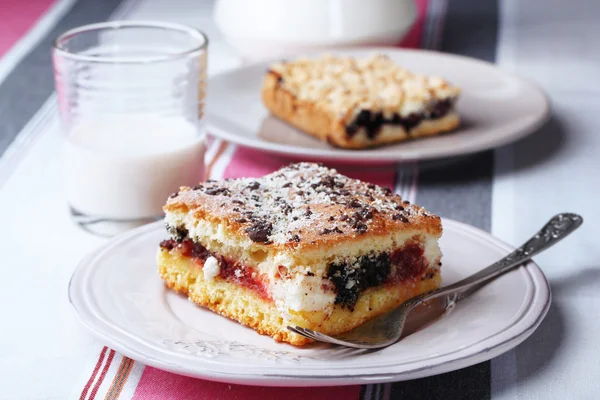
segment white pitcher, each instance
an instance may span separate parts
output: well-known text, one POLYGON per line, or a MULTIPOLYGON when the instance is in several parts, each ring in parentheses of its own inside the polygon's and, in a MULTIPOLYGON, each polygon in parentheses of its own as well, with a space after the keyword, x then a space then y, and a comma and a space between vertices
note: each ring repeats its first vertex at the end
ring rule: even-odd
POLYGON ((417 10, 414 0, 253 0, 217 0, 214 11, 215 22, 229 43, 239 51, 245 59, 252 60, 276 57, 322 50, 335 47, 366 45, 394 45, 399 43, 415 21, 417 10))

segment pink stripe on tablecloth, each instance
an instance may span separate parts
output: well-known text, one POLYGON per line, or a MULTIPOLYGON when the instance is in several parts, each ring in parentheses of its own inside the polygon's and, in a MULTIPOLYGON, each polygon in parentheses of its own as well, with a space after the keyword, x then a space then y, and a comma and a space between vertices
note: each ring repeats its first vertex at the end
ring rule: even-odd
MULTIPOLYGON (((279 157, 266 153, 248 148, 238 147, 230 163, 226 168, 224 172, 223 178, 252 177, 260 177, 291 163, 290 159, 279 157)), ((338 166, 327 164, 327 166, 336 168, 339 172, 352 178, 359 179, 383 186, 387 186, 393 189, 395 181, 395 171, 393 167, 388 168, 368 169, 361 169, 354 166, 338 166)))
POLYGON ((330 387, 317 388, 303 387, 284 388, 274 387, 255 387, 207 381, 176 375, 150 367, 146 367, 135 392, 132 400, 185 400, 189 399, 206 400, 263 400, 274 399, 297 400, 327 400, 338 399, 351 400, 359 398, 360 386, 330 387))
POLYGON ((55 2, 55 0, 2 0, 0 4, 0 14, 2 18, 0 25, 0 56, 4 55, 18 40, 22 38, 39 19, 55 2))
POLYGON ((418 15, 417 19, 409 32, 403 39, 400 43, 400 47, 416 48, 420 47, 423 29, 426 17, 427 16, 428 0, 415 0, 417 7, 418 11, 418 15))

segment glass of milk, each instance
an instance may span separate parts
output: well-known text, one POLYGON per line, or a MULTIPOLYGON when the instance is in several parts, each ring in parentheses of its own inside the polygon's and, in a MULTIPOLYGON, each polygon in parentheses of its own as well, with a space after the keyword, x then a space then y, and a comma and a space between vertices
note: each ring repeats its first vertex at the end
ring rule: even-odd
POLYGON ((66 192, 71 214, 80 226, 97 234, 110 235, 163 217, 162 207, 168 196, 182 186, 193 186, 203 179, 204 134, 202 120, 206 80, 207 37, 198 30, 178 24, 155 22, 122 21, 88 25, 68 31, 55 40, 52 52, 58 101, 65 134, 64 161, 66 192))

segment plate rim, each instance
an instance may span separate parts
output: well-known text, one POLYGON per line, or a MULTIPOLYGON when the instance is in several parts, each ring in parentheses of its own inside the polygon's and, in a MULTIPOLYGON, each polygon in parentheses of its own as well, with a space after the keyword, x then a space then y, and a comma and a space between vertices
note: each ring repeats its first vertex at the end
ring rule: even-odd
MULTIPOLYGON (((367 47, 361 46, 328 51, 332 54, 342 54, 363 52, 368 53, 424 54, 428 55, 459 60, 481 65, 493 69, 506 77, 513 79, 523 85, 528 87, 540 96, 543 110, 538 119, 527 124, 511 135, 505 135, 483 144, 477 142, 456 148, 452 147, 448 151, 442 152, 423 153, 414 150, 402 152, 398 154, 390 152, 378 153, 373 153, 371 149, 363 150, 351 150, 334 148, 322 149, 310 149, 293 145, 262 141, 231 133, 229 129, 223 128, 218 122, 221 118, 210 113, 210 109, 206 110, 205 123, 208 134, 244 147, 279 155, 296 157, 300 156, 332 161, 340 161, 360 163, 395 162, 403 162, 426 161, 463 156, 500 147, 520 140, 536 131, 548 121, 551 115, 551 102, 549 96, 541 87, 531 80, 517 73, 503 69, 494 63, 479 59, 458 54, 448 53, 426 49, 410 49, 394 47, 367 47)), ((254 62, 221 72, 210 77, 207 83, 209 87, 212 81, 249 69, 256 68, 279 60, 271 59, 254 62)), ((322 55, 322 52, 310 52, 305 55, 311 57, 322 55)), ((229 121, 225 125, 236 125, 229 121)))
MULTIPOLYGON (((134 346, 112 335, 116 328, 99 319, 94 319, 93 310, 87 310, 87 315, 83 314, 89 304, 76 304, 73 298, 82 297, 74 292, 73 281, 90 266, 86 263, 104 250, 114 244, 127 238, 136 236, 147 231, 152 231, 162 224, 161 220, 119 235, 82 259, 70 278, 68 286, 68 299, 76 316, 92 335, 108 346, 133 359, 156 368, 191 377, 223 382, 267 386, 333 386, 400 381, 425 377, 455 370, 488 360, 501 354, 520 344, 531 335, 540 324, 547 313, 551 303, 551 289, 543 272, 533 260, 514 271, 527 271, 534 284, 534 292, 528 304, 528 309, 518 320, 467 348, 467 353, 457 357, 450 355, 448 360, 436 363, 435 360, 443 357, 434 357, 421 362, 423 366, 397 372, 391 371, 354 374, 346 373, 313 375, 307 374, 298 375, 252 372, 245 373, 217 371, 210 367, 200 365, 193 369, 187 366, 157 358, 150 353, 157 352, 167 356, 175 351, 164 349, 159 349, 129 335, 130 340, 135 341, 134 346), (480 351, 468 351, 469 348, 493 339, 506 330, 520 328, 513 335, 480 351), (524 327, 520 327, 524 320, 531 321, 524 327), (532 309, 537 304, 537 311, 532 309)), ((461 233, 471 234, 507 252, 515 249, 487 232, 467 224, 449 219, 442 219, 445 226, 452 225, 461 233)), ((195 356, 176 353, 180 357, 196 359, 195 356)), ((395 365, 385 365, 386 369, 393 369, 395 365)))

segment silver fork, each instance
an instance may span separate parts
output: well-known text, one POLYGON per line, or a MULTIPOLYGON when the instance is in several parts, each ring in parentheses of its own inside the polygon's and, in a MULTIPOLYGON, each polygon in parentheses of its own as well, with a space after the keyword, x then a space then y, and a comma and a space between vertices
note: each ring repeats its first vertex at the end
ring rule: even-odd
POLYGON ((578 228, 583 222, 583 218, 577 214, 563 213, 555 216, 537 233, 523 245, 505 257, 484 269, 466 278, 448 286, 424 293, 408 300, 395 309, 366 323, 355 329, 335 337, 329 336, 316 331, 298 326, 287 326, 289 330, 310 339, 354 348, 369 349, 375 349, 388 346, 398 341, 402 334, 408 316, 415 308, 423 303, 437 298, 446 297, 445 309, 453 308, 456 302, 463 299, 482 285, 529 260, 530 258, 552 246, 578 228))

